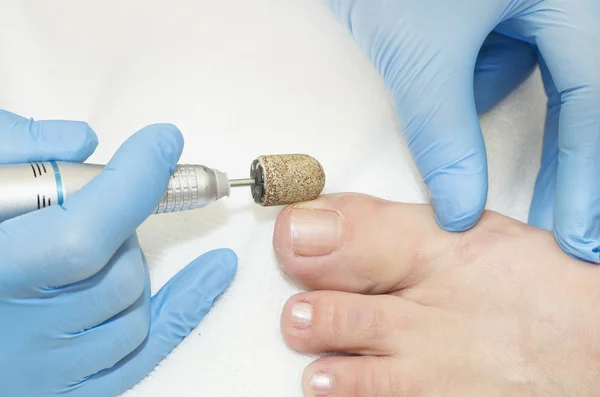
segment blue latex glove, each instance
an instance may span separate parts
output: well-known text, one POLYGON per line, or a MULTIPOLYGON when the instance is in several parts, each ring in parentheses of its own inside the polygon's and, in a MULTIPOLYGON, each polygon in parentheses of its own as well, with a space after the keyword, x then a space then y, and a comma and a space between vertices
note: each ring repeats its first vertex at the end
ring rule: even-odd
POLYGON ((596 263, 600 262, 600 64, 600 2, 596 0, 472 0, 450 1, 426 0, 326 0, 331 9, 352 33, 359 46, 367 53, 391 91, 410 150, 429 190, 438 223, 448 231, 463 231, 472 227, 479 219, 485 207, 488 182, 486 152, 477 116, 500 100, 526 77, 539 60, 549 98, 549 108, 542 162, 530 213, 530 224, 554 231, 558 243, 569 255, 596 263))
MULTIPOLYGON (((223 292, 232 280, 237 268, 237 258, 231 250, 216 250, 197 258, 166 284, 155 296, 151 297, 148 268, 134 231, 160 202, 182 150, 183 140, 179 131, 171 125, 152 125, 141 130, 125 142, 99 176, 82 189, 66 199, 62 207, 52 206, 0 223, 0 389, 3 396, 59 396, 77 397, 114 396, 127 390, 144 378, 201 320, 211 307, 215 298, 223 292)), ((85 123, 61 121, 31 121, 0 110, 0 161, 6 163, 49 160, 84 161, 95 149, 98 142, 94 133, 85 123)))

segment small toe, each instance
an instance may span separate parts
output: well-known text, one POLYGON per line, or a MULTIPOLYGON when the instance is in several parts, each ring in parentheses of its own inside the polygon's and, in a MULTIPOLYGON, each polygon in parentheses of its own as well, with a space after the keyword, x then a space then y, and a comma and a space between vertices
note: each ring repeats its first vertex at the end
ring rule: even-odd
POLYGON ((291 298, 284 307, 281 320, 281 327, 285 340, 292 349, 305 353, 322 353, 339 352, 366 355, 397 355, 412 345, 418 345, 417 340, 421 338, 429 314, 426 307, 393 295, 367 296, 341 292, 319 291, 299 294, 291 298))
POLYGON ((383 396, 406 397, 418 397, 424 395, 426 377, 424 372, 419 370, 417 365, 396 359, 381 357, 327 357, 315 361, 306 368, 302 380, 305 397, 364 397, 383 396))

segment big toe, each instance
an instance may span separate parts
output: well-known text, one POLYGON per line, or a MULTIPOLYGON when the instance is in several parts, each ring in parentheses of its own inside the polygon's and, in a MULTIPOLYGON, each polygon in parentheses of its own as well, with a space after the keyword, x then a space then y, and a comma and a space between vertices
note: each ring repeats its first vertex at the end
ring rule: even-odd
POLYGON ((274 238, 275 251, 280 262, 290 276, 308 288, 318 290, 324 289, 360 293, 384 293, 412 286, 426 275, 432 261, 451 251, 448 246, 455 243, 457 236, 441 229, 435 220, 432 207, 428 205, 394 203, 359 194, 325 195, 314 201, 288 207, 282 211, 276 223, 274 238))

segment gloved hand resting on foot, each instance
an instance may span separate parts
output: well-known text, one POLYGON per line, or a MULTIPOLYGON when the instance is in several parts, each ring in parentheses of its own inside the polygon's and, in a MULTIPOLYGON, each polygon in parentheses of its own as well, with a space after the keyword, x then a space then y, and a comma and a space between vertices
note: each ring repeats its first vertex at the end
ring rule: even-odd
POLYGON ((549 102, 541 166, 530 211, 530 224, 553 231, 560 246, 571 256, 600 264, 600 92, 600 0, 490 0, 441 1, 433 0, 325 0, 335 15, 349 30, 360 47, 370 58, 391 92, 409 148, 429 190, 438 223, 447 231, 463 231, 473 227, 480 218, 486 203, 488 182, 486 152, 477 115, 489 109, 523 81, 539 61, 549 102))

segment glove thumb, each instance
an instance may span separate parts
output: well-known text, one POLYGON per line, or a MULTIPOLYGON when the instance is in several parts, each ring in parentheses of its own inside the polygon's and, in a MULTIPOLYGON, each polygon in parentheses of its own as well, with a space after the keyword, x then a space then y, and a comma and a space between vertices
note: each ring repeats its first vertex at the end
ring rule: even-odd
MULTIPOLYGON (((449 231, 457 232, 467 230, 474 226, 481 216, 485 207, 488 188, 486 152, 473 98, 473 73, 465 66, 450 70, 451 66, 440 66, 439 70, 430 72, 436 77, 416 77, 407 85, 390 84, 399 117, 402 123, 408 146, 415 162, 428 187, 436 218, 441 227, 449 231)), ((409 71, 416 74, 423 72, 417 71, 409 71)))
POLYGON ((34 121, 0 109, 0 164, 21 163, 36 161, 46 161, 51 160, 81 162, 86 160, 95 150, 98 144, 97 136, 87 123, 75 121, 52 120, 46 121, 34 121))

